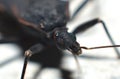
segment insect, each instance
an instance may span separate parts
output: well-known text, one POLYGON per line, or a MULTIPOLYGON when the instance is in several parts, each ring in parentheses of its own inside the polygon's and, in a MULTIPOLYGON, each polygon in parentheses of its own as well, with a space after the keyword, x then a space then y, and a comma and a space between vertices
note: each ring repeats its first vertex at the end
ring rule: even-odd
MULTIPOLYGON (((30 60, 39 63, 43 63, 42 65, 42 69, 46 68, 47 67, 60 68, 60 70, 62 73, 62 77, 65 79, 73 79, 68 76, 72 73, 71 72, 67 70, 65 70, 59 67, 60 66, 61 58, 63 57, 62 50, 66 49, 70 51, 72 54, 77 55, 81 54, 82 52, 81 48, 82 49, 94 49, 98 48, 115 47, 119 47, 119 45, 115 45, 114 41, 112 40, 111 36, 108 31, 103 21, 97 18, 82 24, 83 25, 79 25, 73 32, 69 33, 67 28, 66 27, 67 22, 70 20, 68 5, 69 5, 69 1, 65 0, 0 0, 0 31, 3 35, 3 37, 0 41, 2 42, 0 43, 8 43, 10 42, 15 43, 21 46, 26 53, 25 54, 25 61, 22 74, 20 79, 24 79, 25 71, 27 63, 28 58, 30 57, 30 60), (90 48, 80 46, 80 45, 76 40, 75 34, 80 33, 86 30, 96 24, 100 22, 103 26, 107 35, 114 46, 102 46, 90 48)), ((117 49, 115 48, 116 51, 118 55, 119 58, 120 56, 117 49)), ((77 11, 76 9, 75 15, 76 15, 80 8, 77 11)), ((82 8, 85 5, 81 5, 82 8)), ((24 51, 23 54, 21 55, 24 55, 24 51)), ((86 0, 84 1, 89 1, 87 0, 86 0)))

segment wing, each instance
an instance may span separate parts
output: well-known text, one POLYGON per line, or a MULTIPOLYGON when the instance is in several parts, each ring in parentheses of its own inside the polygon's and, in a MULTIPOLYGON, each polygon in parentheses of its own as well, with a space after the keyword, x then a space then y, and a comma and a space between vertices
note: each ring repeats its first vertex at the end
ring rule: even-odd
POLYGON ((44 26, 46 26, 48 28, 52 27, 50 26, 55 26, 57 25, 62 26, 66 24, 69 18, 68 5, 68 1, 62 0, 0 0, 0 11, 6 11, 16 17, 19 22, 25 25, 30 26, 38 30, 39 29, 44 26))

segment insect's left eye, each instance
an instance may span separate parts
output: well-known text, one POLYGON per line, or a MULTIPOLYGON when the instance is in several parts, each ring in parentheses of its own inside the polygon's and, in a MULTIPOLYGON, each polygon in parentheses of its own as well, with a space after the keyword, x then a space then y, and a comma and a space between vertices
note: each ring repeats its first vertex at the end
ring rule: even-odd
POLYGON ((59 35, 58 31, 55 35, 57 38, 59 35))
POLYGON ((59 38, 59 32, 54 32, 53 37, 55 39, 59 38))

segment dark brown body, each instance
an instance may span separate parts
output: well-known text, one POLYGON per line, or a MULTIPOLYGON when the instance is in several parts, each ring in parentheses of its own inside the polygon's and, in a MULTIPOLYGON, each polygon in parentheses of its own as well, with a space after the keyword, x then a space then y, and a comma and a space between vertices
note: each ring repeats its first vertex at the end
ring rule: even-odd
MULTIPOLYGON (((30 60, 38 63, 41 63, 43 68, 46 67, 60 68, 61 60, 63 56, 63 52, 57 48, 55 43, 53 39, 52 38, 48 38, 46 34, 47 33, 51 32, 54 28, 59 27, 65 27, 67 22, 66 11, 65 6, 67 9, 67 2, 64 2, 56 0, 0 0, 0 31, 2 35, 1 43, 15 43, 19 45, 23 48, 23 51, 27 50, 30 47, 35 44, 39 43, 45 47, 41 52, 34 55, 30 58, 30 60)), ((70 73, 62 69, 62 72, 67 72, 67 74, 70 73)), ((24 52, 20 55, 22 56, 24 53, 24 52)))

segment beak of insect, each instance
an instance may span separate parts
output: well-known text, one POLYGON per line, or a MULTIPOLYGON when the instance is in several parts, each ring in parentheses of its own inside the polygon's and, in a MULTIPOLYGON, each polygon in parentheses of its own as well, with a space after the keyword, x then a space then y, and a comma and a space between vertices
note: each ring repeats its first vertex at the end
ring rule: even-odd
POLYGON ((71 54, 78 55, 82 54, 82 51, 80 47, 79 43, 76 42, 71 45, 69 46, 71 47, 66 48, 71 52, 73 53, 71 54))

